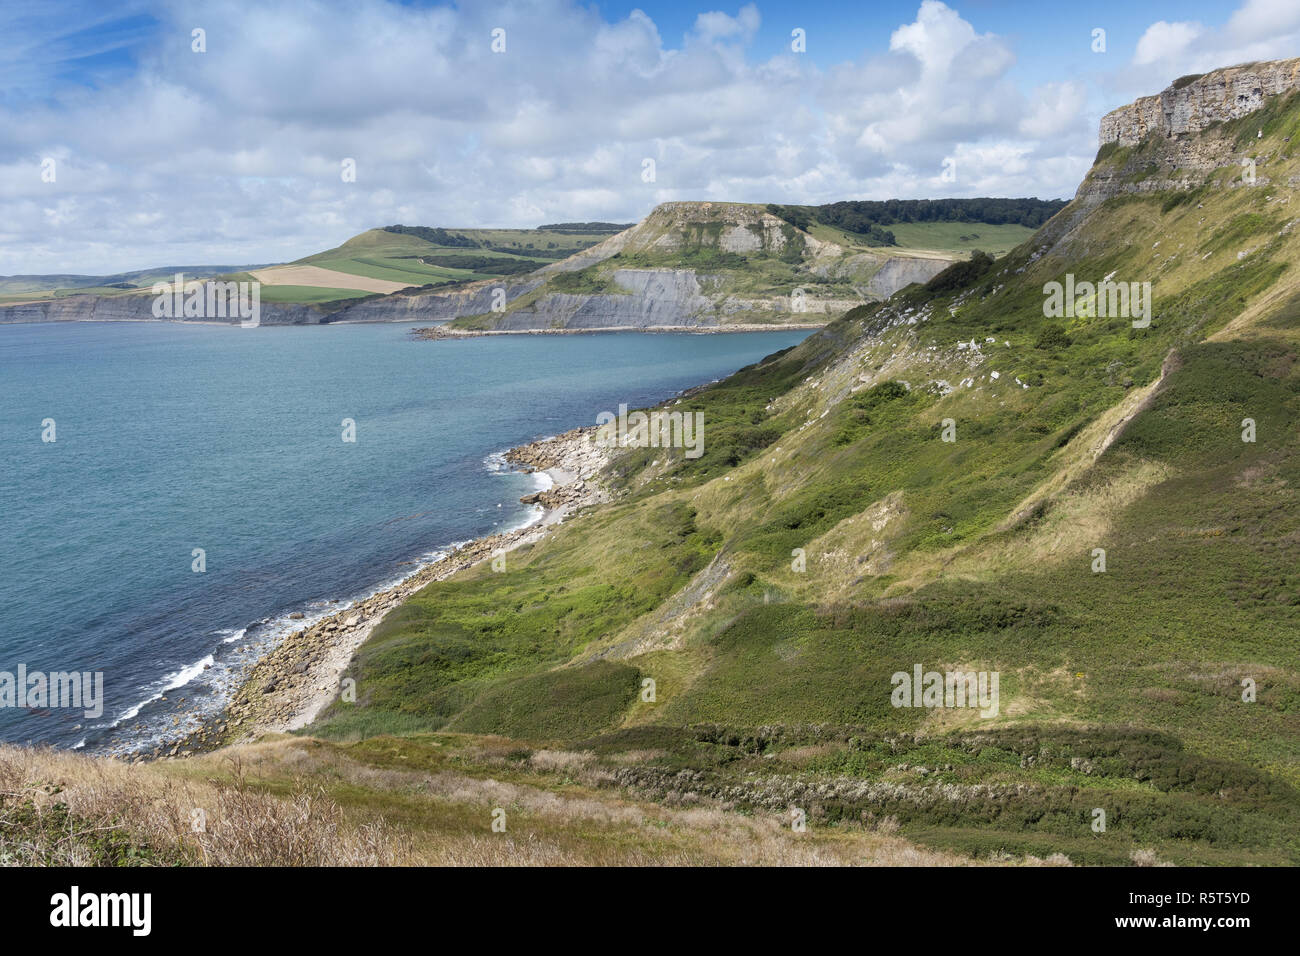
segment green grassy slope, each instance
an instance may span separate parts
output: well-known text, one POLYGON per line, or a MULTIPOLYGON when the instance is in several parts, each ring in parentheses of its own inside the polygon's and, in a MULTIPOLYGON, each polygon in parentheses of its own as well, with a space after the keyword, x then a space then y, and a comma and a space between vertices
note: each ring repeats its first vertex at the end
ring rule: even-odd
MULTIPOLYGON (((433 288, 459 283, 518 275, 532 271, 607 238, 610 231, 567 229, 445 229, 449 242, 436 242, 411 233, 372 229, 348 239, 343 245, 299 259, 293 265, 310 265, 346 274, 433 288)), ((317 302, 342 298, 316 287, 281 287, 302 292, 277 292, 277 301, 317 302)))
POLYGON ((994 255, 1003 255, 1032 236, 1034 230, 1017 224, 1001 224, 937 222, 933 223, 901 223, 890 226, 900 248, 960 252, 979 249, 994 255))
MULTIPOLYGON (((673 300, 681 308, 677 318, 683 322, 705 318, 717 324, 817 323, 860 302, 882 297, 885 293, 871 287, 871 280, 897 251, 872 247, 861 237, 839 230, 822 240, 769 213, 768 208, 758 204, 711 202, 675 202, 659 205, 645 220, 568 269, 551 274, 544 284, 510 301, 505 313, 546 311, 549 296, 575 293, 614 294, 627 291, 615 274, 621 271, 672 271, 693 291, 673 300), (795 290, 801 290, 804 308, 796 310, 791 304, 795 290)), ((491 313, 454 319, 453 326, 469 329, 490 328, 506 322, 501 315, 491 313)), ((960 257, 960 253, 938 252, 920 256, 941 262, 960 257)), ((573 303, 558 299, 560 312, 573 303)), ((549 324, 563 320, 552 313, 549 324)))
MULTIPOLYGON (((894 223, 889 228, 896 238, 896 247, 882 247, 888 250, 901 249, 955 254, 972 252, 977 249, 1000 257, 1031 237, 1035 230, 1016 224, 995 224, 959 222, 894 223)), ((860 237, 843 229, 821 223, 813 223, 807 231, 816 238, 855 249, 881 251, 881 247, 865 245, 860 237)))
POLYGON ((1296 668, 1300 610, 1300 367, 1299 236, 1287 211, 1300 106, 1295 96, 1205 135, 1225 160, 1191 189, 1105 195, 1104 188, 1175 178, 1164 147, 1103 152, 1089 182, 1098 202, 1077 202, 1003 259, 964 264, 887 302, 858 308, 807 340, 681 402, 705 415, 705 454, 695 461, 657 449, 627 450, 609 479, 623 492, 617 504, 578 516, 514 558, 506 575, 481 567, 427 588, 386 620, 355 660, 360 702, 334 705, 312 732, 342 739, 384 732, 463 730, 578 746, 617 766, 620 781, 666 797, 682 786, 755 809, 806 805, 819 824, 846 827, 893 816, 912 839, 976 855, 1065 852, 1078 862, 1126 862, 1134 849, 1155 845, 1174 863, 1296 863, 1300 858, 1300 673, 1296 668), (1134 328, 1129 317, 1044 318, 1044 284, 1065 276, 1153 282, 1151 327, 1134 328), (1000 712, 892 707, 890 675, 914 667, 998 672, 1000 712), (1240 186, 1236 139, 1259 130, 1260 184, 1240 186), (666 617, 664 600, 701 581, 700 595, 666 617), (636 692, 649 677, 657 687, 653 703, 636 692), (1256 441, 1242 441, 1243 419, 1255 421, 1256 441), (1096 809, 1106 811, 1106 832, 1092 830, 1096 809))

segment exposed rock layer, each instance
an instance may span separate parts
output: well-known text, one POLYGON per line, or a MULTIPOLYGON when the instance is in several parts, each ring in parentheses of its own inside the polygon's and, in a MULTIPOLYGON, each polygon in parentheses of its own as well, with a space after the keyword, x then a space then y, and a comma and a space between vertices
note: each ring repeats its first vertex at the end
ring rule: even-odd
POLYGON ((1191 80, 1184 78, 1157 95, 1141 98, 1104 116, 1100 125, 1100 144, 1115 142, 1123 146, 1135 145, 1152 132, 1171 137, 1203 131, 1213 123, 1241 118, 1261 108, 1269 97, 1300 88, 1300 57, 1284 60, 1247 64, 1216 70, 1191 80))
MULTIPOLYGON (((615 328, 706 327, 748 322, 777 324, 823 322, 869 299, 883 299, 911 282, 925 282, 952 263, 950 259, 888 253, 850 253, 845 248, 798 231, 758 206, 731 203, 675 202, 658 205, 642 222, 560 262, 553 263, 523 277, 487 280, 440 292, 400 293, 360 301, 329 313, 309 305, 261 304, 260 325, 276 325, 351 322, 434 322, 469 316, 491 316, 491 328, 505 331, 615 328), (580 271, 618 255, 668 257, 688 254, 692 244, 727 254, 780 256, 791 243, 803 243, 799 255, 811 280, 832 279, 849 281, 860 296, 799 294, 792 288, 778 294, 736 292, 734 271, 681 267, 632 267, 611 269, 609 289, 597 292, 551 292, 539 287, 556 274, 580 271)), ((111 297, 77 296, 0 307, 0 323, 72 321, 154 321, 152 294, 111 297)))

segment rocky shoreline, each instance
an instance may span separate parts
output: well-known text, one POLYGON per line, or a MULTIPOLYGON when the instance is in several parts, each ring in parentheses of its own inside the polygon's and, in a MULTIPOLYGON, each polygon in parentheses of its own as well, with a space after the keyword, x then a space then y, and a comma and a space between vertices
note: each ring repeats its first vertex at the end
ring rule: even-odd
POLYGON ((429 340, 474 338, 501 335, 572 335, 620 332, 715 334, 765 332, 795 330, 815 330, 823 328, 826 323, 820 323, 738 324, 718 326, 684 326, 564 328, 487 330, 452 328, 447 324, 412 329, 411 334, 418 338, 429 340))
POLYGON ((544 472, 553 480, 551 488, 521 497, 523 503, 540 505, 544 510, 540 520, 518 529, 475 539, 430 562, 399 582, 291 634, 255 664, 224 709, 186 737, 158 744, 151 752, 134 755, 136 760, 169 759, 206 751, 233 743, 252 741, 267 733, 282 733, 304 728, 339 695, 341 681, 355 653, 385 616, 421 588, 540 538, 575 509, 610 501, 611 495, 600 478, 611 453, 595 443, 596 426, 588 426, 506 451, 504 459, 522 473, 544 472))

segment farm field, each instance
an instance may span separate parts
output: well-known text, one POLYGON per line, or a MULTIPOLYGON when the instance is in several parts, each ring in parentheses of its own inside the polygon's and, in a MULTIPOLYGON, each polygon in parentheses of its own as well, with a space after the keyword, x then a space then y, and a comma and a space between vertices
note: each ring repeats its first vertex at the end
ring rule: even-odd
POLYGON ((968 254, 977 248, 996 256, 1004 255, 1033 235, 1034 230, 1017 224, 993 224, 973 222, 926 222, 922 223, 897 223, 884 227, 894 234, 898 246, 868 246, 863 237, 840 228, 822 223, 814 223, 807 231, 817 239, 837 243, 846 247, 868 249, 872 252, 894 254, 903 251, 922 251, 949 254, 968 254))
POLYGON ((373 277, 338 269, 316 266, 287 265, 256 271, 250 274, 265 286, 328 289, 332 291, 342 291, 351 290, 386 294, 398 291, 413 283, 392 280, 377 276, 373 277))

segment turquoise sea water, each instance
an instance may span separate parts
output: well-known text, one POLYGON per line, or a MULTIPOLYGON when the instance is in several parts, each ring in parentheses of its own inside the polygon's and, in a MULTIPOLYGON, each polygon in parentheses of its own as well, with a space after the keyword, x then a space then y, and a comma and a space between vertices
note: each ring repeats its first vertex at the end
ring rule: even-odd
POLYGON ((168 731, 179 712, 213 710, 253 657, 298 623, 286 619, 294 611, 312 617, 394 581, 452 543, 524 524, 534 513, 517 499, 537 487, 536 478, 507 471, 497 456, 508 447, 595 421, 598 412, 652 404, 690 386, 715 379, 805 338, 804 331, 722 335, 638 334, 485 337, 458 341, 414 341, 406 325, 264 328, 95 323, 0 326, 0 609, 0 671, 102 671, 105 703, 102 718, 87 719, 80 710, 0 707, 0 739, 122 751, 147 746, 168 731), (344 418, 355 421, 356 442, 342 441, 344 418), (206 571, 194 572, 194 548, 205 551, 206 571), (54 419, 54 442, 42 441, 45 419, 54 419))

